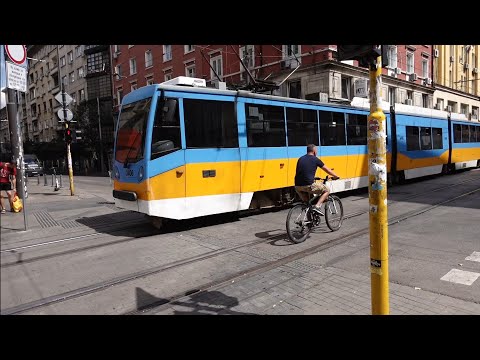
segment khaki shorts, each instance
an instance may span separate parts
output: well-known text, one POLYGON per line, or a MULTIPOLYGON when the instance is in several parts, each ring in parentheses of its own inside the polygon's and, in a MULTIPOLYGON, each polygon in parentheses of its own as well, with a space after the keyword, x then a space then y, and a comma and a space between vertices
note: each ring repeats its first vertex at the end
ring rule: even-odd
POLYGON ((303 194, 311 194, 320 195, 327 191, 328 191, 328 189, 325 184, 316 182, 312 183, 314 184, 303 186, 295 186, 296 191, 303 200, 304 198, 303 194))

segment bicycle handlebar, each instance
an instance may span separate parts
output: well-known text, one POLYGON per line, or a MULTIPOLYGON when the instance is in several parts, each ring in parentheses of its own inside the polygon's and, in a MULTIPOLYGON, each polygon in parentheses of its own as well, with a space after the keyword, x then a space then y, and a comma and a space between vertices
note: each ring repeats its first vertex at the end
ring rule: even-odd
POLYGON ((324 185, 329 179, 329 178, 333 180, 337 180, 341 178, 339 177, 335 177, 327 175, 325 178, 315 177, 314 179, 315 181, 319 180, 323 180, 324 185))

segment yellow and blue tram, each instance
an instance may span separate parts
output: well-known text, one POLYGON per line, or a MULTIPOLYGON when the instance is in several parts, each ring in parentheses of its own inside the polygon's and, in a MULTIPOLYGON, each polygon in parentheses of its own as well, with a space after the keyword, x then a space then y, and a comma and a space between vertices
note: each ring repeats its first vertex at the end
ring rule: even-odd
MULTIPOLYGON (((318 144, 318 156, 342 178, 332 183, 332 192, 339 192, 368 186, 367 123, 368 107, 357 100, 346 106, 239 91, 213 89, 200 86, 181 86, 164 83, 144 87, 131 92, 123 98, 117 124, 113 164, 114 187, 113 194, 117 206, 147 214, 154 217, 172 219, 185 219, 207 215, 281 205, 292 201, 295 194, 293 187, 297 159, 305 153, 307 143, 318 144)), ((480 124, 468 121, 463 115, 397 104, 394 109, 385 108, 387 131, 387 168, 390 179, 396 181, 440 173, 460 168, 477 167, 480 161, 480 124)), ((181 84, 184 77, 174 79, 173 83, 181 84)), ((195 79, 201 86, 203 80, 195 79)))

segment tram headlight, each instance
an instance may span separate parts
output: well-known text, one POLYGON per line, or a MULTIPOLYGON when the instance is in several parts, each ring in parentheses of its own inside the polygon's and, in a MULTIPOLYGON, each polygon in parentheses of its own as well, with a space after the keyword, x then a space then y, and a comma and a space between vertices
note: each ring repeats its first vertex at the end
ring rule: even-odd
POLYGON ((139 170, 138 176, 139 180, 142 180, 144 176, 144 169, 142 165, 139 170))
POLYGON ((114 175, 116 179, 120 179, 120 174, 119 170, 115 165, 114 171, 114 175))

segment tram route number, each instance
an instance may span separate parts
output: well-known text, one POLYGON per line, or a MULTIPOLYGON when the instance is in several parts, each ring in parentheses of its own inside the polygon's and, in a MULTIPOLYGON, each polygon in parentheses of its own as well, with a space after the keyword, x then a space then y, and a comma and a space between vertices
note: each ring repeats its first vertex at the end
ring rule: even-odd
POLYGON ((128 177, 132 177, 134 176, 134 172, 133 169, 127 169, 126 172, 126 176, 128 177))

